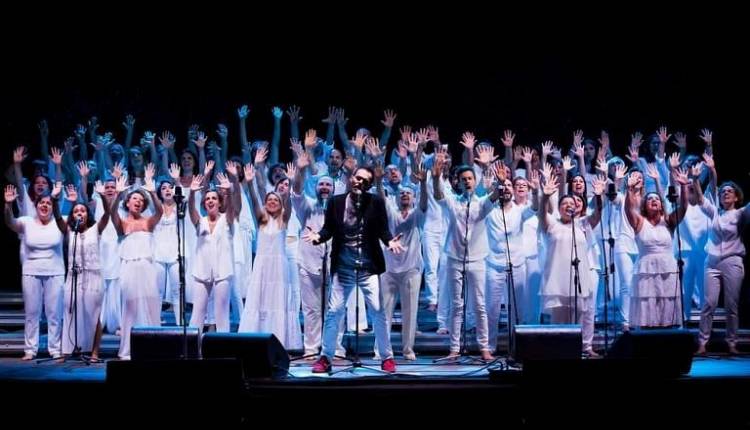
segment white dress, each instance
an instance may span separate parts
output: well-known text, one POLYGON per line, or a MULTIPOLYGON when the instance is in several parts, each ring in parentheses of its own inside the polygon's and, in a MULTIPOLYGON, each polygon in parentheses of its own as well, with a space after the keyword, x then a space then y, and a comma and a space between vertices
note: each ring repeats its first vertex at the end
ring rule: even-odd
MULTIPOLYGON (((574 273, 572 262, 573 258, 573 231, 570 223, 564 224, 547 213, 547 231, 542 233, 545 235, 547 251, 544 267, 544 277, 541 292, 544 310, 562 306, 573 306, 576 293, 573 285, 574 273)), ((576 218, 575 235, 579 262, 579 275, 581 290, 578 294, 579 300, 591 296, 596 286, 596 280, 587 253, 588 247, 587 238, 593 234, 587 218, 576 218)))
MULTIPOLYGON (((110 333, 114 334, 120 326, 121 316, 121 293, 119 283, 120 264, 119 241, 118 235, 113 223, 109 221, 99 238, 100 258, 100 269, 104 284, 104 295, 102 305, 101 320, 103 329, 110 333)), ((98 222, 104 214, 102 199, 97 192, 93 199, 97 202, 95 217, 98 222)), ((125 217, 127 214, 121 212, 121 217, 125 217)))
POLYGON ((639 252, 639 256, 634 268, 633 289, 631 296, 630 317, 631 325, 643 327, 660 327, 680 324, 681 307, 677 263, 672 251, 673 238, 663 217, 655 227, 644 218, 641 230, 635 237, 639 252))
POLYGON ((150 326, 160 326, 161 300, 156 280, 156 274, 153 263, 152 233, 143 231, 139 231, 128 234, 121 239, 120 247, 121 261, 120 284, 122 295, 122 312, 120 348, 118 356, 123 359, 130 359, 130 332, 133 326, 139 325, 150 326))
POLYGON ((71 354, 76 346, 76 339, 81 351, 88 352, 92 351, 97 323, 100 317, 104 292, 100 261, 100 248, 98 226, 96 224, 77 235, 75 242, 75 267, 73 266, 74 234, 71 230, 68 234, 68 273, 64 293, 64 311, 62 344, 63 354, 71 354), (75 269, 76 276, 76 294, 71 301, 73 274, 75 269))
POLYGON ((293 339, 287 326, 292 318, 288 318, 287 305, 288 273, 286 249, 286 229, 280 228, 281 220, 270 219, 267 223, 258 229, 257 244, 257 252, 250 283, 247 292, 245 305, 238 332, 258 332, 273 333, 285 347, 302 341, 293 339))

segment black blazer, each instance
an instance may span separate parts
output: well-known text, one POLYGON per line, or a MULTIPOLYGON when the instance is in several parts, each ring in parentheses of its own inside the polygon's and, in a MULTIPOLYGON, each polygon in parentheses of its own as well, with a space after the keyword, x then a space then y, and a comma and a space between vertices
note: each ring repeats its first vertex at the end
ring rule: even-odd
MULTIPOLYGON (((389 230, 385 202, 381 197, 368 193, 363 193, 362 198, 363 227, 364 232, 363 242, 374 265, 374 274, 382 274, 385 270, 385 262, 382 250, 377 240, 381 240, 387 247, 388 242, 393 238, 389 230)), ((322 243, 333 238, 331 254, 332 273, 337 270, 338 255, 344 242, 344 215, 348 193, 342 195, 334 196, 328 203, 325 215, 324 226, 318 233, 321 238, 315 244, 322 243)))

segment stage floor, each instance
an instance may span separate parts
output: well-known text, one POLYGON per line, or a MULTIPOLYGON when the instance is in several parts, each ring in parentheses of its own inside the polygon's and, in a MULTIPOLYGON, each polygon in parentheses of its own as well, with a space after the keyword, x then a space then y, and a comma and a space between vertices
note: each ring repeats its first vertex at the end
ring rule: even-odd
MULTIPOLYGON (((489 370, 500 369, 505 363, 504 358, 499 358, 497 362, 485 364, 455 364, 433 363, 433 359, 440 357, 420 357, 415 361, 397 360, 398 370, 395 374, 387 374, 379 371, 381 362, 363 358, 362 363, 365 367, 331 374, 315 374, 311 372, 312 361, 296 361, 291 364, 287 377, 276 382, 286 385, 303 384, 314 381, 319 382, 340 380, 373 379, 387 380, 404 379, 427 379, 456 380, 469 379, 476 383, 483 380, 488 380, 489 370)), ((2 357, 0 361, 0 381, 31 382, 63 382, 104 383, 106 378, 106 362, 87 365, 77 361, 67 361, 62 363, 54 361, 23 361, 14 357, 2 357)), ((741 378, 750 378, 750 355, 733 356, 723 355, 714 355, 694 358, 691 372, 682 379, 741 378)), ((349 368, 349 362, 337 359, 334 363, 334 372, 349 368)))

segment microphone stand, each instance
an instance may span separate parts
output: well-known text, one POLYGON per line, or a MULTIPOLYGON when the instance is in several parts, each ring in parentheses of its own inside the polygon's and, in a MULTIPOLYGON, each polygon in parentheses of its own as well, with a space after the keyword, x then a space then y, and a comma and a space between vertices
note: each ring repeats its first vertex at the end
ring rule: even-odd
POLYGON ((600 231, 602 239, 602 256, 604 269, 603 273, 605 288, 604 311, 604 318, 605 330, 604 334, 605 346, 604 351, 607 352, 609 347, 608 305, 612 297, 610 290, 610 283, 609 278, 611 273, 613 286, 614 288, 615 275, 614 277, 615 270, 614 259, 613 257, 615 240, 612 234, 612 227, 611 223, 612 207, 614 201, 616 197, 616 192, 608 192, 607 197, 609 201, 608 210, 608 216, 607 221, 609 236, 605 243, 609 245, 609 265, 607 258, 607 249, 605 244, 604 229, 602 222, 600 218, 600 231))
POLYGON ((516 299, 516 295, 514 287, 514 279, 512 262, 510 253, 509 236, 507 228, 505 210, 504 212, 505 198, 504 190, 501 189, 501 193, 499 201, 502 215, 503 226, 506 248, 506 287, 508 290, 508 321, 507 325, 508 333, 508 361, 511 361, 509 357, 515 357, 515 340, 514 335, 515 327, 518 323, 518 313, 516 299))
POLYGON ((572 323, 577 323, 578 319, 578 296, 582 293, 581 288, 579 268, 580 258, 579 260, 576 240, 575 217, 574 208, 570 215, 571 217, 572 239, 572 250, 573 256, 571 263, 574 273, 574 320, 572 323))
MULTIPOLYGON (((684 262, 682 256, 682 251, 680 229, 681 220, 676 220, 678 221, 675 227, 678 247, 678 257, 677 261, 678 269, 678 278, 679 306, 682 308, 684 301, 683 283, 684 269, 684 262)), ((673 204, 675 213, 680 209, 680 203, 674 186, 669 186, 667 198, 673 204)), ((681 308, 680 313, 680 318, 679 322, 680 328, 685 328, 685 310, 681 308)))
POLYGON ((176 227, 178 248, 177 246, 177 256, 179 279, 180 308, 179 317, 183 330, 182 335, 182 360, 188 359, 188 349, 187 322, 185 317, 186 297, 185 265, 184 261, 185 247, 185 242, 184 238, 185 230, 185 218, 187 201, 186 203, 180 187, 178 186, 175 190, 174 198, 177 210, 177 220, 176 227))

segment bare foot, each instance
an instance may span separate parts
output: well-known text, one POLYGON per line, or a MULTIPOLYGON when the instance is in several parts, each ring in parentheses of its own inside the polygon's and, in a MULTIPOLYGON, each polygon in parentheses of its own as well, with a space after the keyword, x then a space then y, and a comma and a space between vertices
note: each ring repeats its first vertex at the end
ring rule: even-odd
POLYGON ((483 351, 482 350, 481 355, 482 360, 489 361, 494 360, 494 358, 492 354, 488 351, 483 351))
POLYGON ((25 353, 23 357, 20 359, 23 361, 29 361, 34 359, 34 355, 30 353, 25 353))

